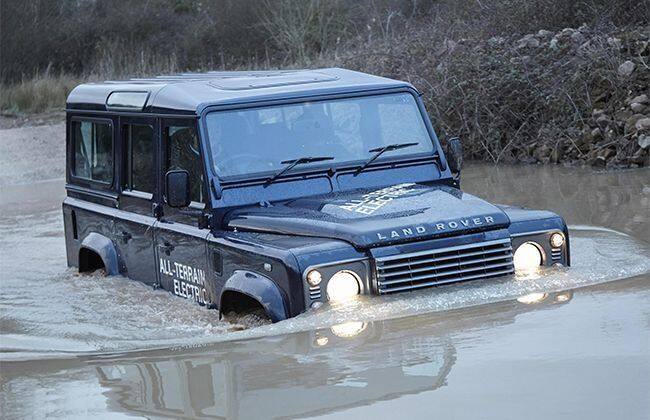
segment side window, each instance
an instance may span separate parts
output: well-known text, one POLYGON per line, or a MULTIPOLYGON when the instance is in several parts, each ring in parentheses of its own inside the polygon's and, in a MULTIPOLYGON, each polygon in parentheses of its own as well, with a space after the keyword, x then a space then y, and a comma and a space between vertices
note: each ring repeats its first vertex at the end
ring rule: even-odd
POLYGON ((78 178, 108 184, 112 183, 114 173, 113 156, 113 136, 111 123, 106 122, 72 121, 72 139, 74 146, 74 152, 73 175, 78 178))
POLYGON ((166 171, 173 170, 184 170, 188 171, 190 178, 190 184, 191 200, 195 202, 204 203, 203 190, 203 183, 204 183, 198 136, 194 127, 182 126, 168 126, 165 130, 166 158, 166 171))
POLYGON ((125 142, 126 158, 126 166, 125 181, 123 187, 124 189, 149 193, 153 193, 154 189, 154 128, 148 125, 131 124, 123 125, 123 130, 125 142))

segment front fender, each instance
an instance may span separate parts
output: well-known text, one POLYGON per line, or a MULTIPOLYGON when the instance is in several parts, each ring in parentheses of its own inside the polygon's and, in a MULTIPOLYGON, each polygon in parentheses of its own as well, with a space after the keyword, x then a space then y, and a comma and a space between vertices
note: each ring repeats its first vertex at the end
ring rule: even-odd
POLYGON ((287 314, 285 301, 279 288, 271 279, 253 272, 241 270, 237 270, 233 274, 225 283, 219 299, 220 304, 220 308, 224 306, 221 303, 224 292, 230 291, 244 294, 256 300, 262 305, 272 322, 277 322, 287 318, 287 314))
POLYGON ((105 236, 95 232, 91 232, 83 240, 80 247, 82 249, 87 249, 94 252, 99 255, 103 262, 108 275, 118 275, 119 273, 118 255, 115 247, 112 241, 105 236))

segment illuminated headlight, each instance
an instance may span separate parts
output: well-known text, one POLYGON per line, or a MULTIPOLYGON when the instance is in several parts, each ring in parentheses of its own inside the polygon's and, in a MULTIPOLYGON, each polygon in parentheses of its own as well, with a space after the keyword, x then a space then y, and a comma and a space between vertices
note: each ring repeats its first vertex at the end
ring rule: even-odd
POLYGON ((321 273, 317 270, 312 270, 308 272, 307 277, 307 281, 309 285, 314 287, 319 285, 322 281, 322 277, 321 273))
POLYGON ((563 246, 565 241, 564 235, 560 233, 556 232, 557 233, 553 233, 550 237, 550 243, 553 248, 559 248, 563 246))
POLYGON ((514 255, 514 266, 516 270, 530 271, 538 268, 542 263, 542 255, 540 249, 536 245, 531 242, 526 242, 518 247, 514 255))
POLYGON ((360 293, 360 277, 352 271, 342 270, 334 274, 330 279, 327 285, 327 294, 330 301, 342 301, 350 299, 356 296, 360 293))

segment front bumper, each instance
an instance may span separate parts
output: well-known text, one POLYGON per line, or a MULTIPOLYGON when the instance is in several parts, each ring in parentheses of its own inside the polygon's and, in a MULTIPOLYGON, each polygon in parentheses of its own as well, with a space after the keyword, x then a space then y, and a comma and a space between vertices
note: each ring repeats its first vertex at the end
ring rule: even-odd
POLYGON ((326 293, 327 279, 337 271, 343 269, 354 270, 362 279, 361 294, 385 294, 420 289, 444 284, 467 281, 474 281, 510 275, 515 272, 513 256, 517 248, 523 243, 533 242, 541 252, 543 266, 561 265, 566 266, 570 265, 569 240, 567 230, 552 228, 544 230, 511 234, 508 229, 501 229, 451 237, 393 245, 370 249, 370 259, 347 261, 308 268, 304 274, 315 268, 322 272, 323 282, 317 287, 311 287, 305 282, 305 299, 307 306, 315 307, 327 301, 326 293), (564 234, 565 241, 561 248, 551 247, 550 236, 557 232, 564 234))

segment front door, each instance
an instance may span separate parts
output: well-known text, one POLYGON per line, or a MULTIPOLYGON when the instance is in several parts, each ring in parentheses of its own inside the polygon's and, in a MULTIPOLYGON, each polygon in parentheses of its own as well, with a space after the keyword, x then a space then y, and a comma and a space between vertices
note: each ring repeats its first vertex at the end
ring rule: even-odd
POLYGON ((119 146, 118 151, 121 155, 120 192, 118 202, 119 211, 117 212, 113 229, 114 238, 128 277, 152 285, 157 284, 156 266, 154 248, 154 224, 156 220, 153 213, 153 205, 158 199, 157 177, 156 172, 158 155, 156 137, 157 127, 156 120, 149 118, 119 118, 119 146))
POLYGON ((155 223, 155 237, 159 279, 162 287, 176 295, 204 304, 212 303, 207 290, 207 237, 210 230, 198 228, 198 215, 207 211, 206 185, 200 145, 194 120, 172 120, 162 120, 162 168, 160 185, 164 185, 164 174, 170 170, 188 170, 190 177, 190 187, 192 202, 188 209, 174 209, 165 204, 163 198, 162 218, 155 223))

